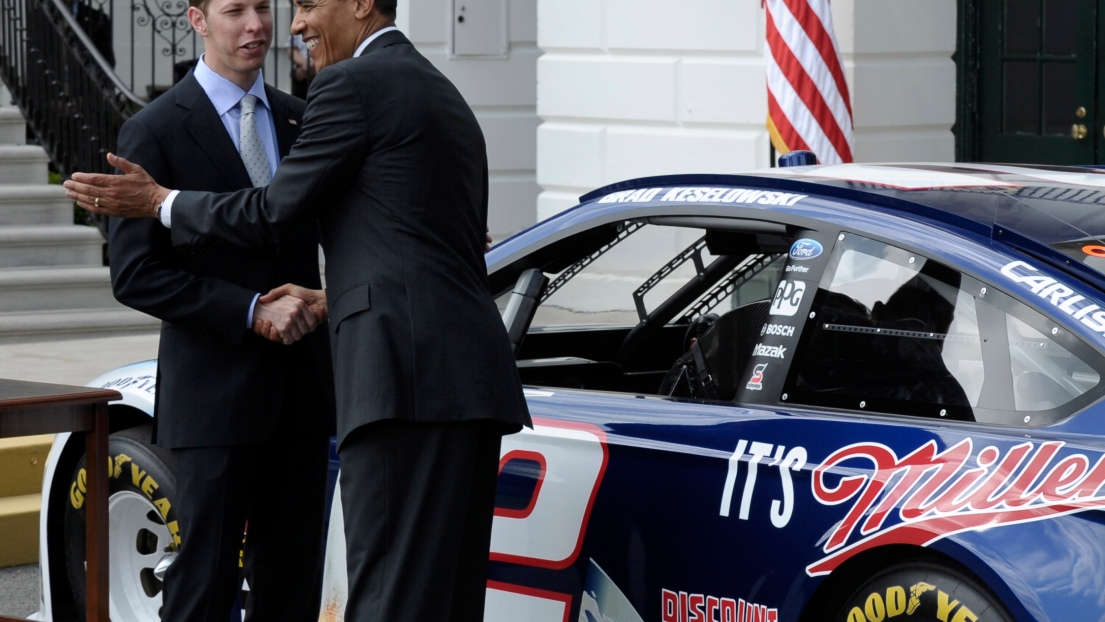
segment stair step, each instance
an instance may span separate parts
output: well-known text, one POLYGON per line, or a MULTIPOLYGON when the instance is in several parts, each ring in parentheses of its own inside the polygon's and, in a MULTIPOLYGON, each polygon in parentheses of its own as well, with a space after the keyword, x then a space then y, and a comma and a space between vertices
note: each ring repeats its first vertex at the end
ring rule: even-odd
POLYGON ((65 190, 61 185, 43 184, 30 185, 18 184, 0 185, 0 227, 42 225, 68 225, 73 223, 73 201, 65 197, 65 190))
POLYGON ((68 310, 41 312, 13 313, 0 313, 0 343, 13 343, 126 335, 153 334, 160 330, 160 320, 137 311, 119 305, 115 308, 68 310))
POLYGON ((103 238, 98 229, 93 227, 76 225, 53 225, 49 226, 0 227, 0 268, 35 266, 101 266, 103 262, 103 238))
POLYGON ((54 438, 53 434, 35 436, 0 439, 0 480, 0 498, 13 496, 37 494, 41 492, 44 466, 54 438))
POLYGON ((38 561, 38 526, 41 503, 41 494, 28 494, 23 495, 0 498, 0 535, 0 567, 5 567, 33 563, 38 561))
POLYGON ((44 150, 40 146, 18 145, 0 145, 0 184, 14 184, 47 183, 49 158, 44 150))
MULTIPOLYGON (((21 145, 26 143, 26 124, 24 118, 18 108, 10 107, 0 107, 0 140, 0 144, 6 144, 21 145)), ((0 106, 4 104, 0 101, 0 106)))
POLYGON ((109 267, 67 267, 0 270, 0 313, 95 308, 110 308, 118 305, 112 293, 109 267))

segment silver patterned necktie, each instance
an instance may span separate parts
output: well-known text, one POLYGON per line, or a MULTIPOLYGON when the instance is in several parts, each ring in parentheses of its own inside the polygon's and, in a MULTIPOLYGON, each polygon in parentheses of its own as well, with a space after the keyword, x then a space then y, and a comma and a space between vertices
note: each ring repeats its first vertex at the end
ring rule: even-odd
POLYGON ((240 100, 240 154, 250 179, 255 187, 267 186, 271 179, 271 173, 268 156, 259 133, 255 117, 257 99, 255 95, 247 94, 240 100))

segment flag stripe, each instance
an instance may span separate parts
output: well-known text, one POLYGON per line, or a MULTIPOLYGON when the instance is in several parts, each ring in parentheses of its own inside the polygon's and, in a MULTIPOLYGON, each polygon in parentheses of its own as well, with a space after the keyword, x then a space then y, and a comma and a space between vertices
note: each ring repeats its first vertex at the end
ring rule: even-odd
POLYGON ((829 139, 830 144, 844 162, 851 162, 851 154, 848 142, 820 91, 806 72, 790 48, 785 42, 776 28, 770 11, 767 15, 768 28, 767 33, 768 43, 772 54, 782 72, 829 139))
POLYGON ((788 120, 786 116, 782 114, 778 102, 769 89, 768 96, 768 104, 769 112, 768 125, 777 150, 781 153, 787 153, 794 150, 810 150, 808 146, 788 120))
MULTIPOLYGON (((835 40, 826 28, 818 14, 814 12, 807 0, 784 0, 790 11, 806 33, 823 60, 835 83, 850 116, 852 113, 849 92, 839 59, 839 53, 835 40)), ((827 27, 832 28, 831 19, 827 27)))
POLYGON ((828 0, 764 0, 767 41, 765 63, 768 92, 768 128, 773 142, 782 154, 795 149, 807 149, 814 152, 820 162, 826 164, 853 161, 853 112, 838 46, 835 39, 828 0))
POLYGON ((776 0, 775 4, 779 11, 770 15, 783 41, 801 66, 801 72, 791 73, 788 68, 788 78, 808 81, 814 85, 831 112, 837 126, 842 129, 851 127, 851 112, 844 104, 844 98, 840 96, 827 65, 799 23, 781 1, 776 0))
MULTIPOLYGON (((820 162, 825 164, 842 163, 841 159, 822 129, 791 84, 784 76, 772 57, 767 56, 769 91, 777 101, 781 114, 775 119, 777 128, 782 120, 791 125, 808 149, 816 154, 820 162)), ((799 148, 792 145, 794 149, 799 148)))

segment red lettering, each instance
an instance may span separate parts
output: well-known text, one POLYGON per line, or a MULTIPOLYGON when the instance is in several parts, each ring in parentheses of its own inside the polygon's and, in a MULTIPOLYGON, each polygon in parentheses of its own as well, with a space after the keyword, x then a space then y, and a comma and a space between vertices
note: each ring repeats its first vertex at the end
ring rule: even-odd
POLYGON ((688 622, 705 622, 705 618, 703 609, 704 601, 704 596, 701 594, 694 594, 689 596, 688 600, 689 608, 688 610, 689 616, 688 622))
POLYGON ((688 596, 686 592, 680 591, 679 594, 679 622, 687 622, 688 600, 688 596))
POLYGON ((737 613, 737 603, 734 599, 724 598, 721 601, 721 622, 738 622, 737 613))
POLYGON ((1054 502, 1072 499, 1072 490, 1060 491, 1077 482, 1086 472, 1089 468, 1089 462, 1085 455, 1071 455, 1062 460, 1049 473, 1039 487, 1038 492, 1045 502, 1054 502))
POLYGON ((1035 455, 1011 486, 995 499, 992 494, 1009 481, 1013 473, 1020 465, 1024 456, 1032 449, 1032 445, 1028 443, 1014 447, 1008 454, 1002 464, 971 497, 969 506, 974 509, 991 509, 1003 503, 1010 508, 1020 507, 1031 501, 1031 496, 1025 498, 1024 493, 1062 445, 1062 443, 1046 443, 1040 446, 1035 455), (1016 463, 1007 468, 1007 464, 1013 459, 1016 454, 1016 463))
POLYGON ((677 611, 678 605, 678 595, 674 592, 664 589, 662 591, 662 622, 680 622, 677 611))
POLYGON ((778 622, 778 613, 777 609, 770 609, 767 614, 767 622, 778 622))
POLYGON ((746 602, 743 598, 739 600, 738 617, 738 622, 747 622, 746 615, 746 602))
POLYGON ((907 470, 894 486, 886 494, 881 502, 862 527, 861 533, 868 533, 881 528, 889 512, 896 508, 901 500, 924 474, 937 469, 928 482, 930 486, 934 481, 939 483, 936 489, 942 486, 958 471, 970 455, 971 443, 969 439, 959 443, 945 451, 937 454, 935 441, 930 441, 897 463, 897 467, 903 467, 907 470))
POLYGON ((1072 491, 1071 497, 1081 499, 1092 498, 1097 496, 1097 492, 1105 482, 1105 455, 1098 461, 1091 472, 1086 478, 1078 487, 1076 491, 1072 491))
POLYGON ((835 529, 823 548, 828 551, 841 547, 845 543, 856 525, 879 496, 896 467, 897 460, 892 451, 885 446, 869 443, 846 447, 829 456, 814 472, 813 491, 816 498, 825 504, 834 505, 844 502, 863 490, 863 493, 839 526, 835 529), (828 487, 824 481, 826 473, 838 465, 852 458, 865 458, 874 463, 875 470, 871 477, 860 475, 842 477, 835 488, 828 487))
POLYGON ((720 602, 718 598, 713 596, 706 596, 706 618, 707 622, 719 622, 714 615, 719 608, 720 602))

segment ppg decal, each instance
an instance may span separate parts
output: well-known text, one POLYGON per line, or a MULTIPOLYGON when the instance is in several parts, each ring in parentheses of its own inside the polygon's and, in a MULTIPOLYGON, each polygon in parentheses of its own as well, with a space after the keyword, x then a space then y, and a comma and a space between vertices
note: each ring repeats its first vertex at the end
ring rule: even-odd
POLYGON ((770 310, 770 315, 783 316, 794 316, 798 311, 801 304, 806 287, 806 282, 782 280, 777 289, 770 310))

